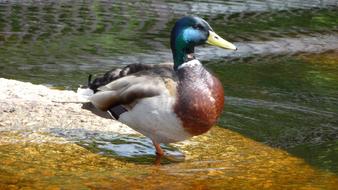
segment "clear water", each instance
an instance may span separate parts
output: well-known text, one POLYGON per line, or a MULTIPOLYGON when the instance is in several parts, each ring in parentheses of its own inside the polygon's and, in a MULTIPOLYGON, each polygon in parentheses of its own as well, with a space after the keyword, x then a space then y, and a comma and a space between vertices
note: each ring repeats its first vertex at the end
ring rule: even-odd
MULTIPOLYGON (((75 89, 86 82, 89 73, 98 74, 112 68, 132 63, 147 63, 151 64, 172 61, 169 46, 169 32, 176 19, 187 14, 198 15, 206 19, 217 33, 238 46, 240 51, 232 52, 206 46, 198 48, 197 55, 210 70, 222 80, 226 94, 226 102, 224 111, 219 123, 221 134, 217 136, 210 146, 215 148, 209 154, 199 151, 203 145, 187 148, 175 148, 169 145, 166 149, 180 156, 183 151, 194 153, 200 157, 188 156, 185 161, 170 161, 162 168, 158 177, 153 180, 154 184, 166 187, 166 179, 176 180, 183 176, 188 182, 172 187, 187 187, 193 183, 198 188, 219 188, 233 183, 233 188, 259 187, 274 188, 282 187, 283 182, 290 183, 292 187, 315 187, 329 189, 337 184, 337 177, 328 177, 323 171, 337 175, 338 171, 338 0, 304 1, 300 0, 280 1, 273 0, 265 1, 218 1, 213 1, 143 1, 139 2, 113 1, 64 1, 60 2, 46 1, 37 2, 25 1, 0 1, 0 77, 16 79, 66 89, 75 89), (280 170, 279 165, 285 168, 285 173, 272 175, 261 165, 269 161, 279 163, 270 167, 272 173, 280 170), (251 149, 261 153, 267 150, 269 156, 263 154, 255 160, 250 159, 251 149), (245 140, 234 141, 239 133, 245 140), (231 154, 233 145, 237 145, 236 154, 231 154), (287 172, 295 174, 287 178, 287 172), (288 152, 289 156, 277 151, 288 152), (235 135, 227 130, 238 132, 235 135), (314 177, 318 180, 310 182, 314 177), (227 151, 230 155, 224 156, 227 151), (218 184, 213 186, 211 182, 218 184)), ((56 145, 11 145, 1 146, 0 152, 4 158, 0 170, 0 180, 16 185, 33 183, 38 187, 50 183, 59 186, 66 175, 70 181, 77 181, 80 187, 99 189, 109 187, 113 184, 121 188, 124 180, 131 182, 149 178, 156 168, 143 166, 152 163, 152 149, 148 140, 128 137, 115 139, 92 139, 88 142, 81 142, 80 145, 95 154, 68 151, 56 145), (37 153, 26 153, 26 149, 33 149, 41 152, 51 150, 66 152, 64 161, 70 163, 58 173, 57 166, 49 171, 47 166, 59 163, 53 157, 43 156, 37 153), (43 181, 30 181, 28 172, 20 176, 16 170, 24 168, 33 170, 34 176, 44 176, 41 168, 32 165, 37 162, 53 175, 45 177, 43 181), (90 156, 89 160, 96 164, 91 165, 88 161, 82 159, 80 163, 72 159, 77 154, 90 156), (32 159, 26 162, 20 161, 20 154, 32 159), (86 175, 100 182, 90 184, 86 175), (109 168, 120 168, 111 174, 109 168), (114 174, 120 176, 115 179, 108 177, 114 174), (89 167, 90 174, 83 171, 89 167), (108 156, 96 158, 102 154, 108 156), (117 159, 116 163, 108 159, 117 159), (10 152, 14 147, 17 151, 10 152)), ((76 187, 65 181, 65 187, 76 187)))

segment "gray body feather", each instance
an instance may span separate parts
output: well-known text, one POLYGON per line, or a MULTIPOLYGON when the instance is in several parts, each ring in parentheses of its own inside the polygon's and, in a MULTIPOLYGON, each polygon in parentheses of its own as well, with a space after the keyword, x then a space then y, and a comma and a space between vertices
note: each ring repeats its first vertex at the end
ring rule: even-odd
POLYGON ((159 65, 149 65, 133 64, 119 70, 119 73, 109 71, 116 76, 110 81, 107 82, 108 79, 104 81, 104 85, 101 86, 97 83, 96 93, 88 99, 100 110, 106 111, 110 108, 120 105, 124 105, 129 106, 134 104, 140 99, 150 97, 157 96, 168 90, 162 88, 167 86, 166 84, 168 80, 175 82, 177 81, 175 72, 172 68, 172 66, 167 64, 159 65))

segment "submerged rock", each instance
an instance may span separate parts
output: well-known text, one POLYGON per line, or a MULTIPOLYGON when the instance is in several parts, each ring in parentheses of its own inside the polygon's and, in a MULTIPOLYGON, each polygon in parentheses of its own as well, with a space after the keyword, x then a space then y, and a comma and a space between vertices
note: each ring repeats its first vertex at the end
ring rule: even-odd
POLYGON ((124 134, 139 134, 125 125, 113 119, 101 117, 84 108, 84 104, 85 100, 77 96, 75 92, 71 91, 51 89, 42 85, 35 85, 30 83, 0 78, 0 133, 12 136, 11 138, 6 138, 2 134, 0 140, 0 144, 19 142, 55 142, 62 143, 82 140, 88 138, 102 136, 124 134))

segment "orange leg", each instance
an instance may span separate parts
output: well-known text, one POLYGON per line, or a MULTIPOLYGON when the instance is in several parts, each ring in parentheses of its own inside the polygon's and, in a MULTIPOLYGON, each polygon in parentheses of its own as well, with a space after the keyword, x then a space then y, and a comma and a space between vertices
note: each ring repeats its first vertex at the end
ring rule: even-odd
POLYGON ((157 156, 162 157, 164 154, 164 152, 160 146, 160 144, 153 141, 153 143, 155 147, 157 156))
POLYGON ((154 147, 155 145, 156 153, 156 158, 154 163, 156 166, 160 166, 161 162, 161 158, 163 157, 164 153, 164 152, 160 146, 160 144, 155 142, 156 141, 153 141, 154 147))

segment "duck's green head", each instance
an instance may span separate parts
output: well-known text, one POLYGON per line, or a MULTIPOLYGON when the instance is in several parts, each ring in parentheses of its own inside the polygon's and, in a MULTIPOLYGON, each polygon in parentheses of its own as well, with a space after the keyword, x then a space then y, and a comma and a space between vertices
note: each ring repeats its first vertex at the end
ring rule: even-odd
POLYGON ((228 49, 234 50, 238 49, 232 44, 228 42, 216 34, 207 22, 201 18, 194 16, 185 16, 177 21, 171 32, 171 47, 173 55, 174 61, 174 68, 175 70, 182 64, 188 60, 188 55, 194 53, 194 47, 200 45, 207 43, 213 45, 223 48, 228 49))

